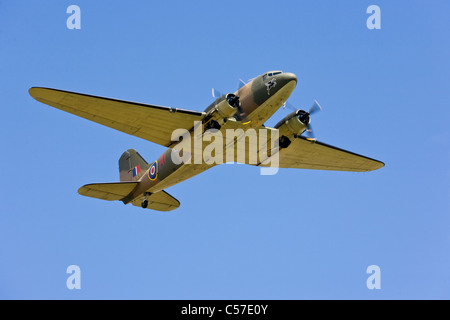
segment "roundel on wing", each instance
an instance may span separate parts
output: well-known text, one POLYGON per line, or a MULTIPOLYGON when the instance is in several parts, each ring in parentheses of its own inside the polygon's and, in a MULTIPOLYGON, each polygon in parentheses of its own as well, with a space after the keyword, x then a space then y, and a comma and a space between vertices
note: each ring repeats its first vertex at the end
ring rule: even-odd
POLYGON ((155 180, 157 178, 157 174, 158 168, 157 161, 155 161, 151 166, 149 170, 149 174, 148 172, 149 178, 151 180, 155 180))

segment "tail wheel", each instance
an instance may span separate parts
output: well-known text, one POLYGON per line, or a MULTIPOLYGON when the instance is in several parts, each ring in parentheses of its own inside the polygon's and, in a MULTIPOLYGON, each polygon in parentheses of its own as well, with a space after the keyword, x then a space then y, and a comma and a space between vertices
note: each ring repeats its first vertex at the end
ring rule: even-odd
POLYGON ((142 208, 145 208, 143 209, 147 208, 148 204, 148 200, 143 200, 141 204, 142 208))

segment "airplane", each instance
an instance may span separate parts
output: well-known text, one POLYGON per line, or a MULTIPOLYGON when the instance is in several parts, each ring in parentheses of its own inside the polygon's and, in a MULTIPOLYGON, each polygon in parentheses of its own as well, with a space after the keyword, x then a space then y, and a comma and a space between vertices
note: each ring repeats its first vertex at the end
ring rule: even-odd
MULTIPOLYGON (((149 163, 134 149, 126 150, 119 159, 120 182, 87 184, 79 188, 78 193, 85 196, 112 201, 120 201, 144 208, 160 211, 170 211, 180 207, 180 202, 163 190, 218 165, 204 161, 191 163, 183 158, 178 146, 185 138, 173 141, 172 133, 178 129, 191 133, 196 132, 203 136, 208 132, 224 132, 229 129, 248 131, 252 129, 261 136, 262 128, 276 135, 267 138, 267 144, 272 147, 267 154, 271 157, 276 154, 278 158, 277 168, 292 168, 362 172, 377 170, 384 166, 383 162, 332 146, 316 140, 312 135, 310 115, 322 108, 316 101, 309 111, 297 110, 286 116, 271 129, 263 124, 281 107, 286 105, 287 100, 297 85, 297 78, 296 74, 279 71, 269 71, 252 79, 247 83, 243 83, 236 92, 220 96, 202 112, 127 101, 41 87, 31 87, 28 93, 37 101, 131 135, 153 142, 168 148, 155 162, 149 163)), ((233 157, 234 162, 241 162, 263 167, 269 165, 260 159, 255 163, 249 163, 249 155, 245 154, 244 160, 233 157)), ((233 140, 244 139, 244 150, 249 150, 255 142, 241 137, 233 140)), ((200 148, 204 151, 208 144, 201 140, 200 148)), ((224 147, 239 151, 236 146, 225 145, 224 147)), ((185 142, 195 138, 187 137, 185 142)))

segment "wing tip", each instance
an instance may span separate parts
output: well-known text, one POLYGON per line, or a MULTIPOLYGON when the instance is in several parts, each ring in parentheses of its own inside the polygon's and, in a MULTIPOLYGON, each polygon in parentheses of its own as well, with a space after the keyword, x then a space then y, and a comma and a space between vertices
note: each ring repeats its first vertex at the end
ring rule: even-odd
POLYGON ((49 88, 41 87, 32 87, 28 89, 28 91, 29 95, 38 101, 39 101, 39 92, 42 92, 42 90, 49 90, 49 88))
POLYGON ((370 159, 372 163, 371 164, 369 168, 364 171, 367 172, 368 172, 377 170, 383 168, 385 165, 385 163, 381 161, 373 159, 370 159))
POLYGON ((33 87, 29 88, 28 92, 30 96, 36 99, 36 92, 38 88, 39 87, 33 87))

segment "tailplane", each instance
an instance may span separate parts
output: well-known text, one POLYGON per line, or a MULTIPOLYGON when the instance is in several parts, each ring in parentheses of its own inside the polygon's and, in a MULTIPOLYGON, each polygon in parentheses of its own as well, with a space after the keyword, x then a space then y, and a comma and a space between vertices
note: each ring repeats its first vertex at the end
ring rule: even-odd
POLYGON ((85 196, 111 201, 117 200, 121 200, 130 194, 139 182, 117 182, 113 183, 100 183, 88 184, 83 186, 79 188, 78 193, 85 196))
MULTIPOLYGON (((150 194, 147 199, 149 205, 145 208, 160 211, 171 211, 178 208, 180 206, 180 202, 169 194, 163 190, 156 193, 150 194)), ((130 201, 134 206, 141 207, 142 203, 146 196, 142 196, 130 201)))
MULTIPOLYGON (((78 189, 78 193, 84 196, 96 198, 109 201, 120 200, 124 201, 124 200, 140 182, 116 182, 114 183, 97 183, 85 185, 78 189)), ((141 207, 142 201, 147 199, 147 209, 150 209, 160 211, 170 211, 180 207, 180 202, 163 190, 146 196, 142 195, 132 200, 131 203, 135 206, 141 207)))
POLYGON ((85 185, 78 189, 78 193, 84 196, 111 201, 120 200, 126 204, 130 202, 136 206, 141 206, 145 208, 161 211, 170 211, 180 207, 180 202, 163 190, 155 193, 150 193, 146 192, 137 196, 133 193, 138 186, 142 177, 150 166, 135 149, 130 149, 123 153, 119 160, 120 182, 108 183, 95 183, 85 185), (143 204, 145 201, 145 207, 143 204))

